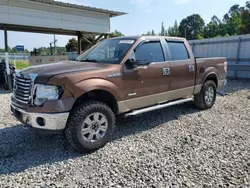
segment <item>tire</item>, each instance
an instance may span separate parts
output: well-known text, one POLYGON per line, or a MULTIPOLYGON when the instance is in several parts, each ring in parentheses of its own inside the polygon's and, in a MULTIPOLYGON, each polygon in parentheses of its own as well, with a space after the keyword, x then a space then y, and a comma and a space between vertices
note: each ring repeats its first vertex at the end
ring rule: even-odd
POLYGON ((214 81, 209 80, 207 81, 206 81, 202 87, 202 88, 199 94, 196 94, 194 97, 194 102, 195 106, 203 110, 206 110, 212 108, 216 100, 216 85, 214 81))
POLYGON ((110 140, 114 132, 115 128, 115 116, 113 112, 110 107, 105 104, 101 102, 95 101, 88 101, 84 103, 76 107, 76 108, 71 114, 69 118, 65 132, 66 139, 73 148, 79 152, 90 152, 95 151, 101 148, 107 144, 110 140))

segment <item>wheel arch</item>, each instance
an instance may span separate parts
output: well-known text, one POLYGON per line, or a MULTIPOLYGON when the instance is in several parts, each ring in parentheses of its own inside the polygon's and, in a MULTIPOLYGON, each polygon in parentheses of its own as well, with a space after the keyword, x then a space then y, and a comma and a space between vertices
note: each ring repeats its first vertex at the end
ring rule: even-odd
POLYGON ((93 100, 97 101, 102 102, 109 106, 115 114, 119 113, 118 103, 117 100, 114 95, 110 92, 106 90, 102 89, 95 89, 88 91, 79 96, 76 100, 73 106, 74 109, 78 104, 82 104, 84 102, 88 100, 93 100))
POLYGON ((204 85, 206 81, 211 80, 215 82, 216 86, 217 87, 218 87, 218 83, 219 79, 218 78, 218 74, 215 72, 211 72, 207 74, 204 78, 202 82, 202 85, 204 85))
POLYGON ((71 89, 71 92, 76 100, 73 106, 73 108, 80 102, 85 100, 88 99, 92 99, 98 101, 103 102, 108 105, 112 109, 114 113, 119 113, 118 102, 121 101, 122 97, 122 90, 116 85, 120 85, 112 82, 108 80, 97 78, 90 78, 92 79, 85 80, 78 83, 73 86, 75 87, 71 89))

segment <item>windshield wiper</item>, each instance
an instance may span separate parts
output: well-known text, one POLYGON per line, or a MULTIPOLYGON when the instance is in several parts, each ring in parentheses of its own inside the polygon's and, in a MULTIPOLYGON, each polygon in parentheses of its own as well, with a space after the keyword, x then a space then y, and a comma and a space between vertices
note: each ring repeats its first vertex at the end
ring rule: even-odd
POLYGON ((84 62, 95 62, 103 64, 104 63, 95 59, 92 59, 88 58, 83 60, 79 60, 77 61, 84 62))

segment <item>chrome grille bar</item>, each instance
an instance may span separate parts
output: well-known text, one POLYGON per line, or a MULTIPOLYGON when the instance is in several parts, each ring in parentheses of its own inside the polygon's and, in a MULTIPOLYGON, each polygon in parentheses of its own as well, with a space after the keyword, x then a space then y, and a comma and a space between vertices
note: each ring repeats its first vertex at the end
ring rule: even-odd
POLYGON ((32 83, 31 79, 23 78, 16 75, 15 75, 13 91, 13 95, 16 100, 22 103, 28 104, 30 99, 31 91, 31 87, 32 83))

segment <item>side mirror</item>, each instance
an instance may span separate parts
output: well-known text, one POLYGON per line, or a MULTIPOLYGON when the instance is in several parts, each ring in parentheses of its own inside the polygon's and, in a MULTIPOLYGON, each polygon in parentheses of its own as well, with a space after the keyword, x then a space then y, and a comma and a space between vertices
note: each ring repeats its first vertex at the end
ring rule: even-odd
POLYGON ((132 69, 137 68, 137 64, 135 60, 136 59, 131 58, 129 59, 125 62, 125 64, 128 69, 132 69))

